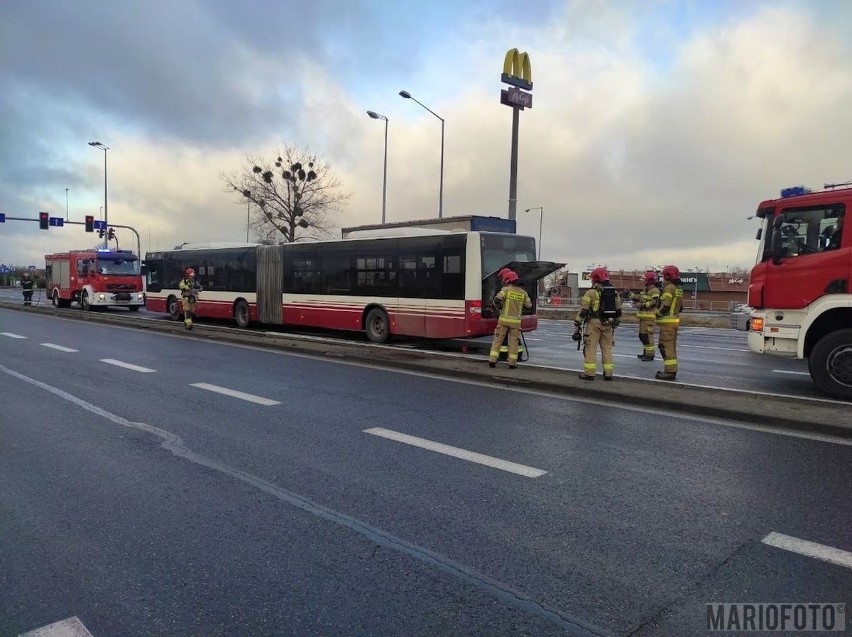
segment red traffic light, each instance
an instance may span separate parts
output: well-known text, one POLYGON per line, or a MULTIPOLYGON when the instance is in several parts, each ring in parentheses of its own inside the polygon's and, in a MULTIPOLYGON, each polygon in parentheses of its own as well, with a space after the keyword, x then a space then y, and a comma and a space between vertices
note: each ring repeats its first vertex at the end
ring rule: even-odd
POLYGON ((94 232, 94 219, 93 215, 85 215, 85 232, 94 232))
POLYGON ((45 230, 49 229, 49 212, 39 212, 39 228, 45 230))

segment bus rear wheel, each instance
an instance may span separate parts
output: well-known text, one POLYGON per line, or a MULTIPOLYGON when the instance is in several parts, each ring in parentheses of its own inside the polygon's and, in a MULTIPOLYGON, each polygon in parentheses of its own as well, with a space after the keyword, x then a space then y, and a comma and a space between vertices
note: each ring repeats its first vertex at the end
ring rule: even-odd
POLYGON ((239 300, 234 304, 233 317, 236 324, 239 328, 247 328, 249 325, 249 308, 247 303, 243 300, 239 300))
POLYGON ((814 382, 821 391, 832 397, 845 400, 852 400, 852 329, 844 329, 826 335, 815 344, 808 358, 809 370, 814 382))
POLYGON ((374 343, 383 343, 387 342, 390 336, 389 322, 387 314, 384 310, 378 308, 374 308, 368 312, 365 322, 365 331, 369 340, 374 343))

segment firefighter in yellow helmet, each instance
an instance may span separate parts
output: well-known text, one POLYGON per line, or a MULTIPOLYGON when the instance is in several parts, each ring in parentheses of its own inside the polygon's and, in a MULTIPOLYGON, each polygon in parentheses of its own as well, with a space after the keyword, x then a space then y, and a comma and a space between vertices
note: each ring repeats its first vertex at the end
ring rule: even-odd
POLYGON ((581 308, 574 319, 575 329, 573 339, 579 341, 581 337, 581 325, 586 324, 585 334, 583 338, 584 352, 584 365, 579 377, 585 380, 595 380, 597 364, 597 348, 600 346, 604 380, 609 381, 613 380, 614 366, 612 350, 614 342, 614 330, 620 323, 622 308, 621 297, 610 282, 607 269, 603 267, 593 269, 590 275, 592 286, 581 299, 581 308))
POLYGON ((657 285, 657 274, 653 271, 648 271, 643 275, 644 287, 641 293, 626 292, 626 298, 634 302, 637 310, 637 318, 639 322, 639 339, 643 347, 642 353, 636 356, 643 361, 653 361, 655 357, 654 338, 654 331, 656 320, 656 310, 659 304, 660 289, 657 285))
POLYGON ((185 327, 187 330, 191 330, 193 325, 192 320, 195 315, 195 307, 199 293, 202 291, 202 286, 195 280, 195 272, 192 268, 188 268, 185 272, 185 277, 180 281, 179 286, 181 293, 185 327))
POLYGON ((503 269, 501 273, 503 286, 493 300, 493 304, 499 309, 500 313, 489 356, 489 367, 495 367, 504 341, 508 335, 508 362, 510 370, 517 367, 519 344, 521 333, 520 327, 523 309, 532 307, 531 299, 525 290, 521 287, 518 275, 513 271, 503 269))
POLYGON ((678 364, 676 348, 677 335, 680 321, 679 315, 682 309, 682 303, 683 292, 679 269, 673 265, 666 265, 662 271, 664 285, 656 315, 656 320, 659 327, 659 349, 662 355, 665 369, 656 373, 655 378, 662 380, 675 380, 678 369, 678 364))

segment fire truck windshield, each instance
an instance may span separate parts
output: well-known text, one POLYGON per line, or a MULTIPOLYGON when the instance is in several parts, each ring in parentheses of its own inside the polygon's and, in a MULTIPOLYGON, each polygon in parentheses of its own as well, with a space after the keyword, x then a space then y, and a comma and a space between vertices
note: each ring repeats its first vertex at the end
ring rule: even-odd
POLYGON ((106 259, 98 257, 97 272, 103 275, 131 275, 135 276, 140 274, 139 264, 138 260, 118 259, 106 259))

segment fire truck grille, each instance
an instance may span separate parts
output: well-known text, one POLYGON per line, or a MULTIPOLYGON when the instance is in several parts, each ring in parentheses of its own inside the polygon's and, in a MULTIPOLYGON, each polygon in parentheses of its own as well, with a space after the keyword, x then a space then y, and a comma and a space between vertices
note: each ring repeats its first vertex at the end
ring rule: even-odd
POLYGON ((114 283, 112 284, 107 284, 106 287, 107 291, 113 292, 114 291, 137 291, 137 284, 127 283, 122 284, 118 283, 114 283))

